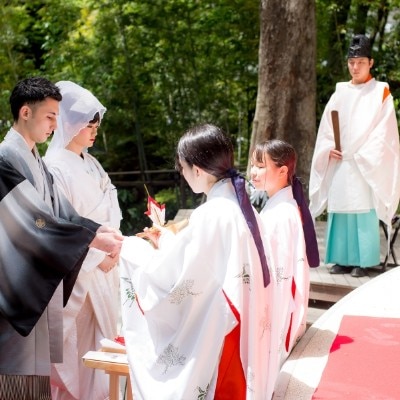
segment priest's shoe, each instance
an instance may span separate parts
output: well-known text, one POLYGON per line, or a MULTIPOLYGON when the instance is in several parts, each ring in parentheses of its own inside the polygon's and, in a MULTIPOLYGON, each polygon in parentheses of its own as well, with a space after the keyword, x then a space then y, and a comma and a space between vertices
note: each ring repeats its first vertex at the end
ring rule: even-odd
POLYGON ((334 264, 329 270, 330 274, 340 274, 351 273, 354 268, 355 267, 349 266, 343 266, 338 264, 334 264))
POLYGON ((351 272, 351 276, 354 277, 363 277, 367 275, 365 268, 358 267, 354 267, 352 271, 351 272))

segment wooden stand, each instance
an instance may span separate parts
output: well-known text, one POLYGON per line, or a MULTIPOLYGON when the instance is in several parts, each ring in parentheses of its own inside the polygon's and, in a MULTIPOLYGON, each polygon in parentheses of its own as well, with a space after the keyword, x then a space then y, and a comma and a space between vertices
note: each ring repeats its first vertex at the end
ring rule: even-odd
POLYGON ((84 365, 90 368, 99 369, 104 370, 109 376, 109 400, 119 400, 120 377, 126 377, 127 386, 126 387, 126 400, 133 400, 132 390, 129 373, 129 366, 127 362, 116 362, 103 360, 99 360, 95 353, 100 353, 99 356, 101 356, 101 353, 109 353, 111 358, 113 354, 121 352, 111 349, 101 349, 97 352, 88 352, 83 358, 84 365))

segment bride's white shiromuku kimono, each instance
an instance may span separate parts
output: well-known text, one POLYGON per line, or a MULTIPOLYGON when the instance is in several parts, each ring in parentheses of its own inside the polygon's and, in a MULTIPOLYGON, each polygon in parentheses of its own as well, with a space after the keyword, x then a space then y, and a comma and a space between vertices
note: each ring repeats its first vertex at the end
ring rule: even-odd
POLYGON ((237 331, 240 343, 240 368, 245 381, 244 393, 231 398, 267 399, 268 366, 270 354, 271 308, 271 284, 264 288, 262 268, 256 245, 240 208, 230 179, 225 179, 216 183, 207 195, 207 202, 195 209, 190 218, 188 226, 176 235, 167 232, 161 235, 159 250, 155 250, 149 243, 136 237, 125 238, 121 252, 120 265, 123 327, 135 399, 214 399, 219 372, 222 376, 221 359, 227 334, 237 331))
POLYGON ((269 386, 274 385, 282 364, 306 329, 306 318, 309 295, 309 267, 307 259, 304 235, 300 213, 297 203, 293 197, 292 186, 287 186, 269 198, 260 214, 263 223, 267 261, 275 281, 273 285, 273 297, 275 306, 272 310, 271 354, 268 375, 270 382, 269 386))
MULTIPOLYGON (((104 338, 113 339, 117 334, 117 329, 119 302, 119 273, 117 267, 106 273, 97 267, 105 257, 105 253, 91 247, 84 262, 67 305, 64 309, 64 360, 62 364, 53 364, 52 371, 52 385, 62 388, 57 393, 57 399, 108 399, 108 377, 103 371, 90 369, 84 366, 82 362, 82 355, 89 350, 97 350, 100 346, 100 340, 104 338)), ((57 186, 64 194, 78 213, 101 224, 119 229, 121 217, 116 188, 111 182, 109 176, 94 157, 87 153, 83 153, 82 157, 71 151, 64 149, 58 149, 45 156, 45 161, 56 182, 57 186)))

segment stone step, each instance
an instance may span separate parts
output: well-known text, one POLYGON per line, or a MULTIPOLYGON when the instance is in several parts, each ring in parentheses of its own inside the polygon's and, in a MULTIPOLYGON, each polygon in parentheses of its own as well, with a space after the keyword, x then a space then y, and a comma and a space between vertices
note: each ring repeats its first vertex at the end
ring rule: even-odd
POLYGON ((309 296, 310 300, 327 302, 334 303, 338 301, 346 295, 350 293, 355 287, 352 287, 343 285, 326 283, 327 282, 316 282, 310 281, 310 292, 309 296))

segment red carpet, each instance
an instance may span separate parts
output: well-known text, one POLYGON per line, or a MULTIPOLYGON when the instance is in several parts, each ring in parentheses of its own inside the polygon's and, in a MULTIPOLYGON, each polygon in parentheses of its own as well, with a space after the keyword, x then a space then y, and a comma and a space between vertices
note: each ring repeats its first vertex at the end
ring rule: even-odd
POLYGON ((319 386, 315 391, 312 400, 322 399, 383 400, 400 400, 400 318, 381 318, 357 316, 343 316, 339 330, 331 348, 327 364, 323 372, 319 386))

